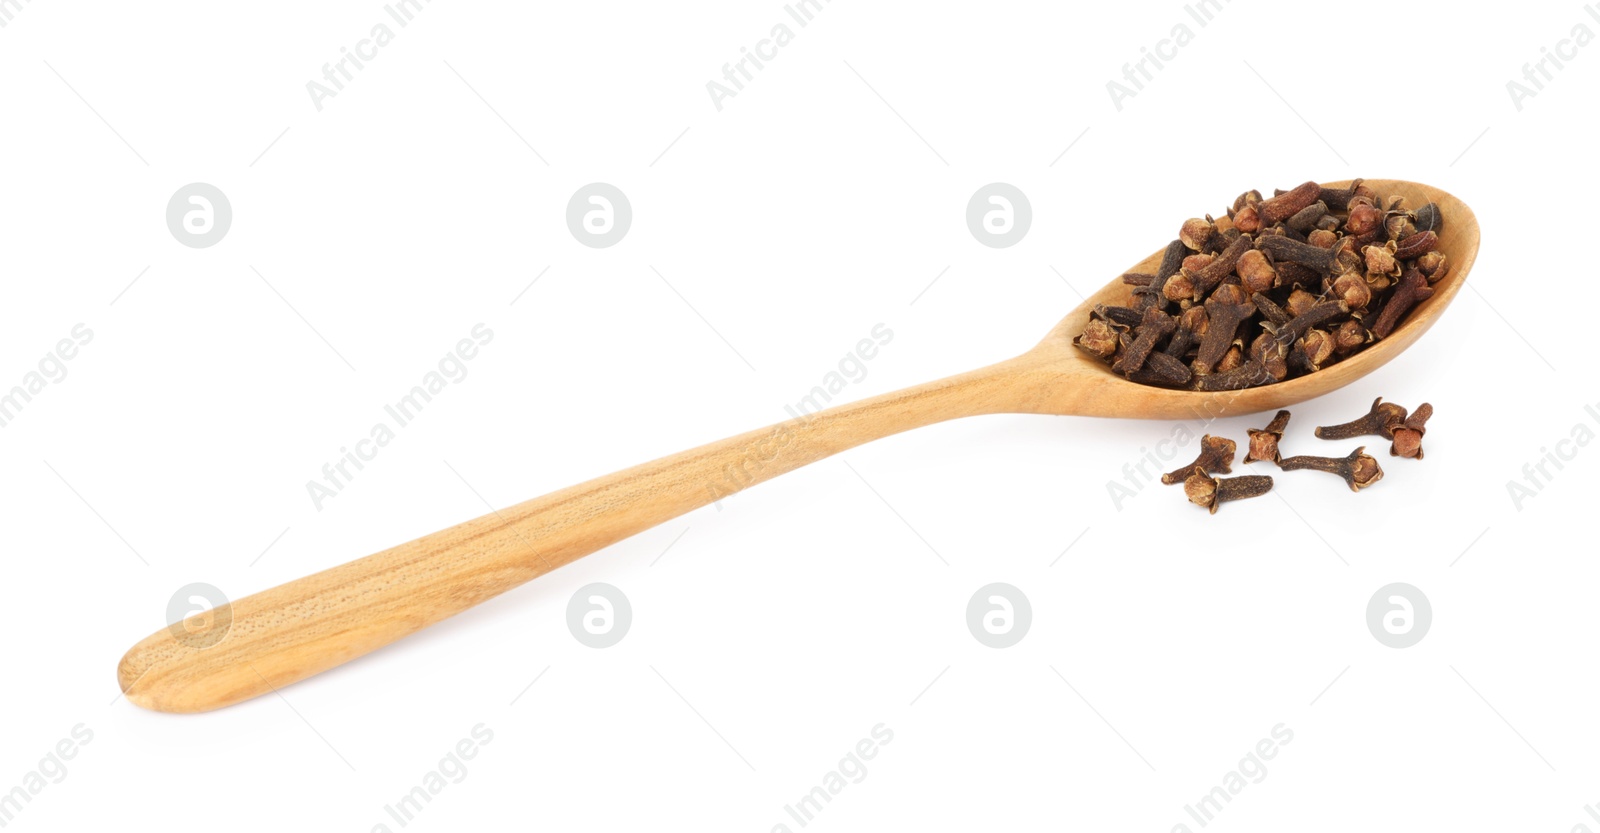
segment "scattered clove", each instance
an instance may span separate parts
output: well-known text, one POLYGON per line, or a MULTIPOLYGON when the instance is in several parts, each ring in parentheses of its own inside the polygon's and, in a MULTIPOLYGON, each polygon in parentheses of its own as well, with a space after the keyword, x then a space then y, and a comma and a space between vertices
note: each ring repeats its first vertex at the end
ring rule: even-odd
POLYGON ((1411 414, 1406 419, 1402 426, 1393 430, 1393 441, 1390 455, 1420 460, 1424 457, 1421 442, 1426 429, 1425 424, 1432 414, 1434 408, 1428 403, 1423 403, 1411 414))
POLYGON ((1184 482, 1185 494, 1192 503, 1208 509, 1214 515, 1221 503, 1260 496, 1270 491, 1274 483, 1270 476, 1252 475, 1220 479, 1213 478, 1197 466, 1184 482))
POLYGON ((1364 453, 1364 447, 1359 447, 1345 458, 1334 458, 1310 456, 1299 456, 1282 459, 1278 463, 1280 469, 1285 471, 1302 470, 1314 470, 1336 474, 1343 478, 1353 491, 1358 491, 1382 479, 1383 472, 1376 459, 1364 453))
POLYGON ((1407 417, 1407 409, 1395 403, 1385 403, 1380 396, 1374 402, 1367 415, 1346 423, 1332 426, 1323 426, 1315 429, 1315 436, 1321 439, 1339 440, 1368 435, 1379 436, 1393 440, 1395 429, 1402 426, 1407 417))
POLYGON ((1249 438, 1246 455, 1243 462, 1247 464, 1258 461, 1280 462, 1279 444, 1291 415, 1288 410, 1280 410, 1264 429, 1248 429, 1249 438))
POLYGON ((1170 485, 1183 482, 1193 470, 1199 469, 1214 473, 1231 473, 1231 466, 1236 450, 1236 443, 1232 440, 1207 434, 1201 438, 1201 450, 1194 461, 1162 476, 1162 483, 1170 485))
MULTIPOLYGON (((1273 488, 1273 478, 1264 476, 1218 477, 1230 473, 1237 448, 1233 439, 1206 434, 1200 439, 1200 450, 1194 460, 1160 476, 1162 484, 1183 484, 1187 499, 1214 512, 1220 503, 1264 494, 1273 488)), ((1336 474, 1353 490, 1358 492, 1381 480, 1385 474, 1377 460, 1360 446, 1344 457, 1298 456, 1282 458, 1280 445, 1292 416, 1289 410, 1279 410, 1263 429, 1248 429, 1248 442, 1243 463, 1272 462, 1282 471, 1310 470, 1336 474)), ((1315 434, 1322 439, 1341 439, 1369 434, 1391 437, 1391 456, 1422 459, 1422 440, 1434 407, 1426 402, 1409 414, 1403 406, 1384 402, 1380 396, 1364 416, 1343 425, 1318 427, 1315 434)), ((1219 363, 1219 372, 1194 379, 1200 389, 1230 389, 1227 384, 1249 385, 1238 380, 1249 374, 1261 375, 1266 372, 1257 358, 1244 359, 1237 344, 1225 354, 1232 358, 1219 363)), ((1152 353, 1134 378, 1164 376, 1157 384, 1189 373, 1187 366, 1165 352, 1152 353)), ((1278 341, 1265 332, 1255 342, 1275 349, 1278 341)), ((1331 342, 1333 336, 1313 329, 1331 342)))

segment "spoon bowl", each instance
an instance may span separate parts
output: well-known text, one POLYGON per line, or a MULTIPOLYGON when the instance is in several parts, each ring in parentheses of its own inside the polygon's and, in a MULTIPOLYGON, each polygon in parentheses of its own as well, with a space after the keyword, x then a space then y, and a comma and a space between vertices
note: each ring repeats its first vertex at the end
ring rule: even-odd
MULTIPOLYGON (((608 545, 789 471, 872 440, 922 426, 977 414, 1030 413, 1157 419, 1212 417, 1274 409, 1327 393, 1370 373, 1397 356, 1425 332, 1454 298, 1474 263, 1479 228, 1468 206, 1441 190, 1405 181, 1367 180, 1380 195, 1402 195, 1412 204, 1438 203, 1444 218, 1439 247, 1449 257, 1450 271, 1390 336, 1321 371, 1281 383, 1229 392, 1188 392, 1126 381, 1072 345, 1097 303, 1121 304, 1130 293, 1119 277, 1066 316, 1037 346, 1015 358, 952 377, 812 413, 590 480, 232 602, 156 632, 130 648, 117 668, 119 686, 130 701, 148 709, 182 713, 207 711, 266 694, 364 655, 608 545)), ((1161 251, 1133 266, 1139 272, 1155 272, 1161 251)), ((602 444, 607 438, 599 433, 585 439, 602 444)))
MULTIPOLYGON (((1448 257, 1449 273, 1433 286, 1433 295, 1417 304, 1390 335, 1322 370, 1282 382, 1234 391, 1200 392, 1157 387, 1127 380, 1072 344, 1072 338, 1082 332, 1097 304, 1126 305, 1131 289, 1118 277, 1085 300, 1058 323, 1023 359, 1038 362, 1060 377, 1053 382, 1041 380, 1049 394, 1037 402, 1037 413, 1129 418, 1176 419, 1238 415, 1281 408, 1334 391, 1382 367, 1418 340, 1435 322, 1458 293, 1472 268, 1479 245, 1479 226, 1471 209, 1463 201, 1440 189, 1410 181, 1368 179, 1363 181, 1382 197, 1403 196, 1410 207, 1436 202, 1444 219, 1437 248, 1448 257)), ((1158 250, 1126 271, 1142 273, 1156 273, 1164 251, 1158 250)), ((1349 180, 1324 184, 1328 188, 1345 188, 1349 180)))

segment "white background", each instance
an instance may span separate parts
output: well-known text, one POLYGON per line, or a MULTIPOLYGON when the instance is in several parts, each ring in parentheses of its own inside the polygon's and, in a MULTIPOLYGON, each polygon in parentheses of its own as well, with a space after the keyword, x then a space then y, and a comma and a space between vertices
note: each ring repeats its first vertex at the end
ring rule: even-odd
MULTIPOLYGON (((1593 416, 1594 97, 1600 50, 1589 44, 1518 111, 1505 85, 1590 16, 1579 4, 1229 3, 1202 28, 1176 2, 1147 4, 873 4, 834 0, 719 113, 704 86, 788 16, 773 3, 430 4, 319 113, 305 86, 386 16, 380 3, 80 4, 33 0, 0 28, 0 389, 16 384, 80 321, 94 338, 0 434, 4 550, 0 792, 12 789, 79 723, 94 737, 6 829, 55 830, 176 823, 368 831, 480 722, 494 737, 410 828, 769 830, 880 722, 894 739, 809 825, 814 829, 1170 829, 1280 722, 1294 738, 1209 826, 1216 830, 1573 830, 1600 795, 1595 739, 1593 482, 1600 450, 1583 447, 1519 506, 1506 486, 1593 416), (1183 217, 1221 210, 1239 191, 1354 176, 1407 178, 1452 190, 1475 209, 1485 235, 1476 270, 1446 317, 1407 355, 1349 388, 1297 408, 1284 446, 1293 453, 1345 453, 1309 429, 1360 415, 1375 396, 1437 407, 1422 462, 1393 459, 1372 439, 1388 477, 1360 495, 1318 473, 1279 477, 1276 495, 1206 514, 1158 484, 1115 506, 1106 486, 1179 426, 1171 423, 999 415, 936 426, 848 452, 637 536, 372 656, 262 699, 198 717, 147 713, 119 699, 113 668, 126 647, 162 625, 178 587, 204 581, 237 598, 568 484, 779 419, 880 322, 895 334, 845 396, 858 399, 1020 353, 1088 292, 1171 239, 1183 217), (481 321, 496 335, 455 383, 320 512, 305 487, 481 321), (591 581, 614 583, 633 601, 633 628, 616 648, 584 648, 564 625, 568 597, 591 581), (986 649, 965 628, 968 597, 992 581, 1014 583, 1032 600, 1033 628, 1016 648, 986 649), (167 199, 190 181, 217 185, 234 207, 232 230, 211 249, 180 247, 164 224, 167 199), (997 180, 1029 195, 1034 226, 1014 248, 981 247, 964 227, 967 198, 997 180), (1432 599, 1433 629, 1409 650, 1380 646, 1363 621, 1373 591, 1400 580, 1432 599), (614 248, 579 246, 564 224, 568 197, 596 180, 626 192, 635 221, 614 248), (1105 85, 1182 22, 1195 37, 1119 112, 1105 85)), ((1187 427, 1242 439, 1265 415, 1187 427)))

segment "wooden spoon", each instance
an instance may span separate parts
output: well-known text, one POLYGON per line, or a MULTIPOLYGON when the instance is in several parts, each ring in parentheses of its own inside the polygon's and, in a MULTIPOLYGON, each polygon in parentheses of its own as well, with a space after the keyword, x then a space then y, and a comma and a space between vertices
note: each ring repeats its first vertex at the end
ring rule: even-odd
MULTIPOLYGON (((699 447, 546 495, 242 599, 150 635, 127 652, 118 668, 119 684, 130 702, 157 711, 189 713, 216 709, 273 691, 364 655, 590 553, 757 483, 875 439, 946 420, 979 414, 1024 413, 1155 419, 1211 418, 1275 409, 1333 391, 1383 366, 1417 340, 1455 297, 1473 265, 1479 242, 1478 222, 1466 204, 1441 190, 1406 181, 1366 180, 1380 196, 1403 195, 1411 206, 1437 202, 1445 219, 1438 248, 1448 256, 1449 273, 1389 337, 1328 368, 1287 382, 1238 391, 1207 393, 1163 389, 1127 381, 1071 345, 1097 303, 1125 304, 1131 289, 1115 279, 1067 315, 1037 346, 1015 358, 960 375, 841 406, 699 447)), ((1127 271, 1155 272, 1163 251, 1159 250, 1127 271)))

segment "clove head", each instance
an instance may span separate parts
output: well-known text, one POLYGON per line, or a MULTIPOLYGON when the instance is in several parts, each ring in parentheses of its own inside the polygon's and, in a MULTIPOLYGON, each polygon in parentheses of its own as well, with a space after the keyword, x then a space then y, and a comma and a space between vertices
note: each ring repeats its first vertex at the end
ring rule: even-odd
POLYGON ((1185 221, 1180 228, 1179 239, 1190 249, 1197 251, 1205 250, 1217 233, 1217 228, 1209 216, 1204 219, 1192 218, 1185 221))
POLYGON ((1341 354, 1347 354, 1365 345, 1373 340, 1371 333, 1366 329, 1360 321, 1353 319, 1341 323, 1333 332, 1335 351, 1341 354))
POLYGON ((1426 430, 1425 424, 1432 414, 1434 408, 1428 403, 1423 403, 1407 418, 1402 426, 1395 429, 1390 455, 1411 459, 1423 459, 1422 439, 1426 430))
POLYGON ((1184 488, 1187 499, 1196 505, 1208 508, 1214 513, 1215 509, 1215 498, 1219 482, 1209 476, 1204 471, 1196 466, 1184 481, 1184 488))
POLYGON ((1208 509, 1211 514, 1215 514, 1220 503, 1260 496, 1270 491, 1274 482, 1270 476, 1251 475, 1222 479, 1213 478, 1197 466, 1184 482, 1186 497, 1194 504, 1208 509))
POLYGON ((1165 484, 1170 485, 1182 482, 1194 471, 1230 473, 1232 462, 1236 452, 1236 443, 1231 439, 1209 435, 1202 436, 1200 452, 1194 461, 1163 475, 1161 480, 1165 484))
POLYGON ((1277 285, 1277 272, 1261 251, 1253 249, 1242 254, 1235 269, 1245 289, 1252 293, 1268 291, 1277 285))
POLYGON ((1290 418, 1290 411, 1280 410, 1264 429, 1248 429, 1249 439, 1247 452, 1243 462, 1270 461, 1276 463, 1280 461, 1279 443, 1290 418))
POLYGON ((1108 321, 1093 318, 1085 328, 1082 334, 1074 339, 1075 345, 1093 355, 1103 358, 1109 358, 1115 353, 1118 346, 1118 326, 1108 321))

